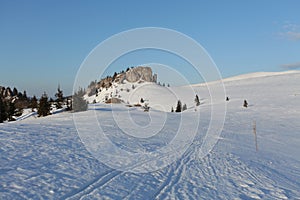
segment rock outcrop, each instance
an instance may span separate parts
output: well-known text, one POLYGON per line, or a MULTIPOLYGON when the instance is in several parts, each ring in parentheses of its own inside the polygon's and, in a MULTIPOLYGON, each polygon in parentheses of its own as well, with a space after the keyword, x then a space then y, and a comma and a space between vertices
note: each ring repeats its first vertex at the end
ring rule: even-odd
POLYGON ((148 82, 156 82, 156 78, 152 74, 152 69, 150 67, 146 67, 140 66, 138 67, 132 68, 127 71, 125 77, 126 75, 126 80, 129 82, 145 81, 148 82))
POLYGON ((157 74, 153 74, 151 67, 143 66, 137 66, 139 67, 128 68, 125 73, 124 71, 123 71, 119 73, 116 73, 112 76, 106 76, 108 77, 102 79, 98 82, 94 81, 88 86, 87 91, 87 95, 90 96, 102 91, 102 90, 106 90, 111 87, 114 83, 123 84, 125 80, 126 81, 130 83, 141 82, 157 82, 157 74))

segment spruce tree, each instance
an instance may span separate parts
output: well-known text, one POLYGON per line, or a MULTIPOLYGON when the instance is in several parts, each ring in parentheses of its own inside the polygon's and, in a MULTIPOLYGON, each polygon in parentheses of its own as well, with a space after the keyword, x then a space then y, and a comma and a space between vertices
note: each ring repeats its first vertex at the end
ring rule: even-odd
POLYGON ((72 99, 67 98, 67 102, 66 100, 67 105, 65 106, 67 106, 66 110, 69 111, 73 110, 72 109, 72 99))
POLYGON ((187 105, 185 103, 182 108, 182 112, 183 111, 187 110, 187 105))
POLYGON ((2 99, 1 94, 0 96, 0 123, 3 123, 7 118, 6 107, 5 103, 2 99))
POLYGON ((196 104, 196 106, 199 106, 200 105, 200 101, 198 95, 196 95, 195 100, 194 100, 196 104))
POLYGON ((77 92, 76 91, 72 97, 72 108, 74 112, 86 111, 88 107, 88 105, 86 101, 85 101, 83 97, 85 93, 84 90, 80 89, 77 92))
POLYGON ((14 86, 13 92, 13 96, 17 96, 18 95, 18 91, 14 86))
POLYGON ((177 105, 175 112, 181 112, 182 110, 182 104, 180 100, 178 100, 177 105))
POLYGON ((9 121, 13 121, 16 120, 12 117, 14 116, 16 112, 16 108, 14 103, 12 102, 8 102, 7 107, 7 117, 9 121))
POLYGON ((41 96, 38 106, 38 110, 37 112, 39 117, 44 116, 50 115, 51 114, 50 111, 51 105, 49 101, 48 102, 48 97, 46 93, 45 93, 41 96))
POLYGON ((247 100, 244 100, 244 102, 243 106, 247 108, 248 107, 248 103, 247 100))
POLYGON ((13 93, 10 87, 7 87, 5 91, 5 96, 3 97, 12 97, 13 95, 13 93))
POLYGON ((23 100, 26 100, 27 102, 28 99, 26 91, 24 89, 23 96, 23 100))
POLYGON ((114 72, 114 74, 112 78, 112 81, 114 81, 118 74, 116 73, 118 72, 114 72))
POLYGON ((56 92, 55 96, 57 99, 55 101, 56 108, 58 109, 62 108, 63 100, 63 92, 60 88, 60 86, 58 86, 57 90, 57 94, 56 92))
POLYGON ((36 109, 38 106, 38 102, 36 96, 34 95, 32 99, 30 101, 30 107, 32 110, 33 113, 35 108, 36 109))

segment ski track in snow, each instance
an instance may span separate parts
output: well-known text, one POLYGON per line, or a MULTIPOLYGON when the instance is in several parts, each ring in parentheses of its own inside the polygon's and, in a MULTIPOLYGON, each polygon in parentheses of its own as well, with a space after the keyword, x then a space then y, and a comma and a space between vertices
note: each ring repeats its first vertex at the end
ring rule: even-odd
MULTIPOLYGON (((61 113, 47 117, 34 119, 29 117, 21 121, 10 123, 0 124, 0 199, 119 199, 285 199, 300 199, 300 165, 299 154, 300 130, 299 119, 300 113, 299 105, 300 95, 291 95, 300 91, 300 87, 298 83, 300 79, 299 73, 255 78, 239 81, 238 88, 234 80, 227 83, 227 92, 231 99, 228 104, 228 111, 223 131, 216 146, 208 155, 203 158, 198 157, 204 134, 209 124, 209 111, 207 103, 200 106, 202 122, 197 135, 193 143, 180 158, 166 167, 153 172, 145 173, 132 173, 112 169, 98 161, 86 150, 77 133, 72 120, 72 115, 68 113, 61 113), (257 122, 258 145, 259 151, 255 151, 252 129, 253 119, 257 122), (246 109, 240 105, 244 98, 248 99, 251 106, 246 109), (263 99, 261 94, 268 95, 263 99), (268 93, 272 87, 273 93, 268 93)), ((119 135, 120 129, 113 131, 116 127, 101 110, 96 110, 99 114, 100 121, 104 123, 104 128, 112 134, 112 138, 117 139, 116 143, 122 145, 126 144, 126 138, 119 135)), ((147 140, 143 140, 135 146, 147 151, 168 143, 169 136, 162 135, 157 139, 151 140, 154 144, 147 144, 147 140)), ((131 114, 141 121, 148 122, 148 114, 134 109, 131 114)), ((172 121, 167 123, 165 131, 170 130, 178 118, 175 113, 171 115, 172 121)), ((122 107, 118 107, 120 112, 125 111, 122 107)), ((201 95, 201 86, 197 90, 201 95)), ((148 163, 138 163, 143 165, 148 163)))

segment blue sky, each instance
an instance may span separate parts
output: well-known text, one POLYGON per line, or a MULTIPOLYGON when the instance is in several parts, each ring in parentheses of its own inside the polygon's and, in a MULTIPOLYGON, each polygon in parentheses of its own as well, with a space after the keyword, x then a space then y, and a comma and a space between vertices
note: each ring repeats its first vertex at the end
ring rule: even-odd
MULTIPOLYGON (((223 77, 252 72, 263 71, 279 71, 300 68, 300 16, 299 12, 300 2, 296 0, 276 1, 184 1, 140 1, 136 0, 122 1, 70 1, 30 1, 0 0, 0 85, 5 86, 16 87, 20 90, 27 90, 27 94, 40 96, 44 90, 52 97, 59 83, 65 94, 71 93, 75 76, 81 64, 90 51, 101 42, 115 34, 130 29, 144 27, 160 27, 172 29, 184 33, 198 42, 206 49, 218 67, 223 77)), ((131 61, 127 59, 116 71, 137 64, 142 64, 143 59, 131 61)), ((175 85, 177 80, 165 80, 175 85)), ((187 70, 183 65, 180 70, 187 70)), ((152 60, 145 59, 148 64, 152 60)), ((195 78, 190 82, 198 82, 195 78)))

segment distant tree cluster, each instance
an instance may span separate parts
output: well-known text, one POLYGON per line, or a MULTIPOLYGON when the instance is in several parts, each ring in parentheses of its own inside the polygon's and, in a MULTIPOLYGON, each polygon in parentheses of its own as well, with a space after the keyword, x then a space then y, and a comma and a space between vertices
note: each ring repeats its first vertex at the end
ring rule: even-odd
POLYGON ((76 112, 83 111, 87 110, 88 104, 83 98, 86 90, 80 89, 73 95, 69 97, 64 97, 63 92, 59 85, 55 94, 56 99, 49 98, 46 92, 43 93, 39 100, 35 95, 32 97, 27 97, 26 90, 22 93, 15 88, 12 91, 9 87, 5 88, 0 86, 0 123, 7 121, 14 121, 16 117, 21 116, 23 112, 23 109, 31 108, 31 111, 37 113, 38 117, 43 117, 51 114, 52 105, 56 107, 56 109, 63 109, 67 111, 72 111, 76 112))
MULTIPOLYGON (((177 105, 175 111, 176 112, 182 112, 186 110, 187 110, 187 105, 185 104, 181 104, 183 103, 179 100, 177 101, 177 105)), ((174 112, 173 106, 171 109, 171 112, 174 112)))
POLYGON ((30 100, 27 96, 26 91, 22 92, 24 93, 19 92, 15 87, 12 91, 10 87, 4 88, 6 87, 0 87, 0 123, 2 123, 7 120, 10 121, 14 121, 16 116, 17 117, 23 114, 23 109, 30 107, 29 106, 29 102, 30 100))
POLYGON ((167 85, 164 83, 158 82, 159 87, 160 86, 167 87, 165 86, 169 87, 170 87, 170 86, 169 82, 167 85))

